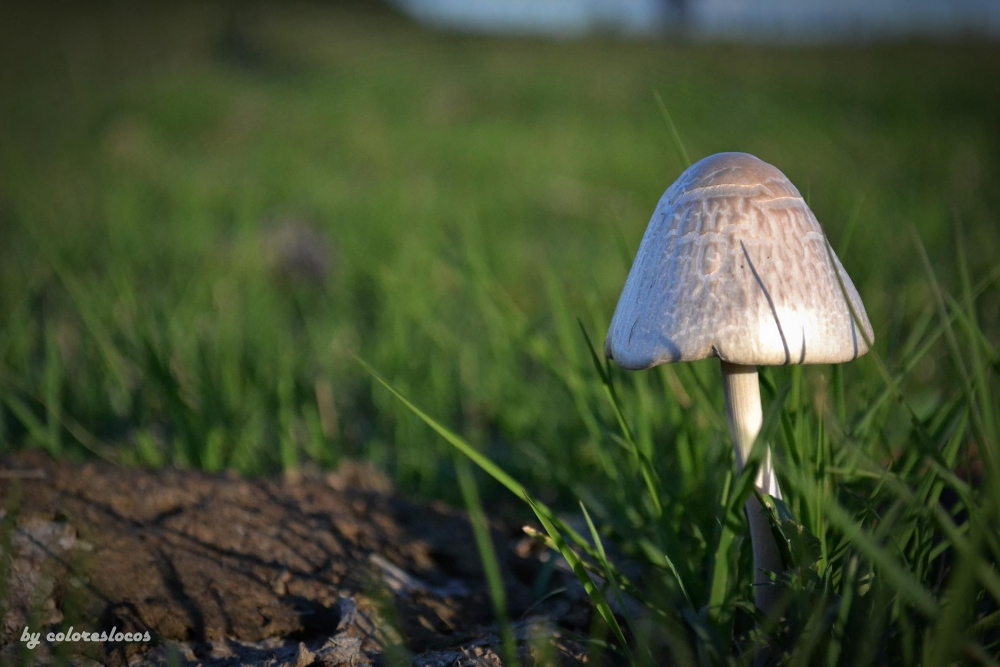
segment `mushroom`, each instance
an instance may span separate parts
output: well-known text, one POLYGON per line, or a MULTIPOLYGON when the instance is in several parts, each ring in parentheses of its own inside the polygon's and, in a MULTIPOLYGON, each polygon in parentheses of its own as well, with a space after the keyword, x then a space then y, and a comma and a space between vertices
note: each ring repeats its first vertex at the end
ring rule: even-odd
MULTIPOLYGON (((742 471, 763 422, 756 366, 819 363, 843 363, 866 353, 874 336, 860 297, 801 194, 777 168, 747 153, 714 154, 689 167, 661 198, 646 231, 613 317, 604 354, 626 370, 644 370, 660 364, 716 357, 720 359, 728 421, 738 468, 742 471)), ((782 560, 764 509, 754 494, 746 503, 755 572, 755 605, 765 613, 773 611, 778 593, 767 572, 782 572, 782 560)), ((782 498, 768 450, 757 473, 754 484, 759 493, 782 498)))

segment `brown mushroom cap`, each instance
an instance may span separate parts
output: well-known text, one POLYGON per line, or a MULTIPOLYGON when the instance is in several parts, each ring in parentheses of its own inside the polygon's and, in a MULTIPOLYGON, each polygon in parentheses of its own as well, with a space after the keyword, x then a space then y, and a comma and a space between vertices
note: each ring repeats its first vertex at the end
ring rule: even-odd
POLYGON ((714 356, 731 363, 747 365, 775 365, 809 363, 842 363, 868 352, 864 337, 859 333, 845 299, 849 299, 869 340, 874 336, 861 299, 838 258, 829 247, 821 227, 796 188, 778 169, 746 153, 720 153, 704 159, 687 169, 662 197, 647 228, 614 315, 605 346, 606 355, 624 368, 638 370, 664 363, 696 360, 714 356))

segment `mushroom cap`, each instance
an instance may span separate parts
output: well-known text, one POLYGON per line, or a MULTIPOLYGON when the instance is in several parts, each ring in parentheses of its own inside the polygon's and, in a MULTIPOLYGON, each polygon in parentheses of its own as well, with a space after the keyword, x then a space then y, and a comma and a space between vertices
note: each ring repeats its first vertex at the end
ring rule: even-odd
POLYGON ((866 353, 869 347, 859 332, 847 304, 849 300, 870 342, 874 335, 858 292, 828 243, 822 229, 795 186, 776 168, 747 153, 714 154, 689 167, 663 195, 647 228, 616 309, 605 345, 606 356, 625 369, 640 370, 664 363, 695 360, 716 356, 730 363, 746 365, 772 365, 846 362, 866 353))

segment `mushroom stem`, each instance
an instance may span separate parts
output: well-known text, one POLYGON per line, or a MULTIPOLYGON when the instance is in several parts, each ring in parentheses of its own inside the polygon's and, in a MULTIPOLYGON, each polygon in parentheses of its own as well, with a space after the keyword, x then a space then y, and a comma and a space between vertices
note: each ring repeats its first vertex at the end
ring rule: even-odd
MULTIPOLYGON (((734 364, 722 361, 721 365, 727 415, 738 467, 742 472, 762 425, 762 414, 757 367, 734 364)), ((750 496, 745 505, 750 529, 755 573, 755 605, 766 614, 771 614, 778 597, 778 591, 765 572, 780 573, 783 568, 782 557, 772 533, 766 511, 755 496, 750 496)), ((781 495, 769 450, 756 474, 755 487, 761 495, 767 494, 779 499, 781 495)))

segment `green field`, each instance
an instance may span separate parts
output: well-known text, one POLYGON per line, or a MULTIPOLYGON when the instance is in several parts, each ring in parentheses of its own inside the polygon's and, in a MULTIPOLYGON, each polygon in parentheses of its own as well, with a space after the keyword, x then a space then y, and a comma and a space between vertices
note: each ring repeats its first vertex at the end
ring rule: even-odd
MULTIPOLYGON (((1000 46, 969 44, 800 49, 594 39, 567 43, 432 35, 387 12, 305 2, 232 11, 229 5, 183 4, 113 10, 90 4, 57 12, 6 8, 0 33, 0 448, 39 447, 58 457, 260 473, 366 457, 391 473, 404 493, 461 503, 452 447, 374 380, 355 359, 359 356, 432 417, 470 443, 551 507, 573 514, 581 499, 610 543, 650 567, 649 602, 669 617, 664 627, 704 629, 700 659, 734 650, 727 636, 752 631, 748 544, 727 544, 741 518, 715 360, 635 374, 611 371, 627 429, 622 429, 580 327, 599 350, 635 250, 660 195, 691 161, 719 151, 749 151, 783 170, 807 198, 864 299, 876 336, 876 353, 845 366, 769 370, 764 400, 780 397, 767 427, 794 519, 818 540, 799 539, 788 630, 804 664, 852 664, 869 656, 894 664, 947 664, 957 656, 988 663, 1000 640, 998 383, 1000 332, 1000 46)), ((531 516, 526 505, 482 474, 482 493, 491 512, 531 516)))

